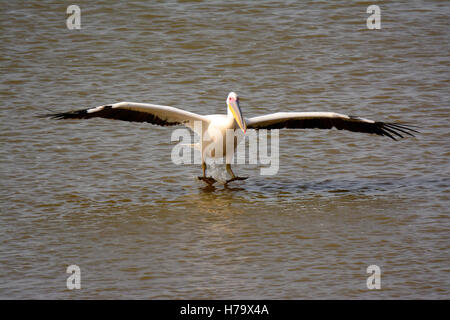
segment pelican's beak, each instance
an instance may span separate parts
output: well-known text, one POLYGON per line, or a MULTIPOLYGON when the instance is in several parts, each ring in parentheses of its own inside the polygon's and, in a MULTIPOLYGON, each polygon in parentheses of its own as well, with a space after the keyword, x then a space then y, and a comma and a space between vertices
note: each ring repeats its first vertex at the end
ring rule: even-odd
POLYGON ((235 100, 237 101, 233 101, 229 102, 229 107, 236 121, 243 132, 246 133, 247 127, 245 120, 243 118, 241 110, 239 104, 239 100, 235 100))

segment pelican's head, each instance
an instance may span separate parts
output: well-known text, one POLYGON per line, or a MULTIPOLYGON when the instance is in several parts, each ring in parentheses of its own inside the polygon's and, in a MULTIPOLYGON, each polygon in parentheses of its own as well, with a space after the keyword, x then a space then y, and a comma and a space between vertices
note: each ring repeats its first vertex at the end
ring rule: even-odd
POLYGON ((239 98, 236 93, 232 92, 230 92, 228 96, 226 101, 228 108, 228 114, 232 113, 232 115, 243 132, 246 133, 246 129, 247 129, 246 123, 242 115, 239 104, 239 98))

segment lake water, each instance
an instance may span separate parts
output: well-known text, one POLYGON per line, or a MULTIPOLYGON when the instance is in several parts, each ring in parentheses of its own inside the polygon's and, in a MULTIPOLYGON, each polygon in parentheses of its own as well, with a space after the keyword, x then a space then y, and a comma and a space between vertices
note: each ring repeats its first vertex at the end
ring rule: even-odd
POLYGON ((69 30, 66 25, 68 4, 55 1, 3 2, 0 14, 0 118, 1 141, 0 158, 0 299, 450 299, 450 225, 449 221, 450 171, 450 92, 449 26, 450 6, 449 1, 353 1, 343 2, 315 1, 128 1, 123 3, 76 1, 81 10, 81 30, 69 30), (280 130, 280 166, 277 176, 262 176, 256 165, 234 165, 235 174, 251 176, 248 180, 209 188, 195 178, 202 173, 199 165, 175 165, 171 160, 171 128, 103 119, 60 121, 36 117, 51 112, 60 112, 124 101, 146 102, 174 106, 202 114, 226 113, 225 99, 230 90, 240 94, 242 111, 248 117, 280 111, 333 111, 383 121, 401 121, 419 126, 421 134, 396 141, 384 137, 333 130, 280 130), (381 8, 381 30, 368 30, 366 8, 373 3, 381 8), (81 290, 67 290, 68 265, 81 267, 81 290), (381 271, 381 289, 369 290, 366 285, 369 265, 378 265, 381 271))

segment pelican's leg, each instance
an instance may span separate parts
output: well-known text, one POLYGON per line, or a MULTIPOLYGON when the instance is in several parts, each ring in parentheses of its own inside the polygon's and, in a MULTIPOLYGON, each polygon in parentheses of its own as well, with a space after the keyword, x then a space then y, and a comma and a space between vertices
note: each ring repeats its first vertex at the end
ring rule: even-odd
POLYGON ((231 165, 230 164, 226 164, 226 169, 227 171, 230 175, 232 179, 236 177, 231 169, 231 165))
POLYGON ((231 169, 231 165, 227 163, 226 165, 226 169, 229 174, 231 175, 231 179, 230 179, 225 182, 227 183, 237 180, 244 180, 248 178, 249 177, 241 177, 235 176, 232 170, 231 169))
POLYGON ((203 180, 205 182, 210 185, 212 185, 217 181, 214 178, 210 177, 206 177, 206 171, 207 167, 206 162, 202 162, 203 177, 198 177, 199 180, 203 180))
POLYGON ((207 167, 205 162, 202 163, 203 177, 206 178, 206 169, 207 167))

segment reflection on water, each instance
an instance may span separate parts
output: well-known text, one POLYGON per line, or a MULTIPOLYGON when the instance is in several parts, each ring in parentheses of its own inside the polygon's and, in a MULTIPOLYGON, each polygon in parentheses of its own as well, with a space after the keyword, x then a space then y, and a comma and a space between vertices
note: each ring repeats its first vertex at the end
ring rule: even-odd
MULTIPOLYGON (((320 298, 449 298, 449 166, 448 19, 450 4, 441 1, 381 3, 382 30, 366 30, 366 2, 339 3, 274 1, 261 3, 242 1, 238 3, 183 1, 164 3, 132 1, 117 4, 80 1, 82 30, 70 31, 65 26, 65 3, 10 2, 2 4, 6 19, 0 19, 2 77, 0 83, 1 172, 0 298, 128 298, 149 299, 172 298, 241 299, 264 298, 287 299, 320 298), (177 166, 171 162, 171 128, 98 119, 86 121, 54 121, 35 117, 44 113, 95 106, 120 101, 150 102, 171 105, 202 114, 225 113, 224 98, 232 90, 240 93, 242 111, 248 117, 280 111, 334 111, 384 121, 403 121, 419 126, 419 136, 396 142, 380 137, 332 130, 280 131, 280 170, 276 176, 260 176, 258 166, 241 165, 233 167, 235 173, 250 179, 211 187, 197 180, 202 168, 195 165, 177 166), (66 290, 66 267, 72 264, 80 265, 82 290, 66 290), (382 270, 382 290, 368 291, 366 268, 375 263, 382 270)), ((221 167, 211 170, 220 177, 221 167)))

